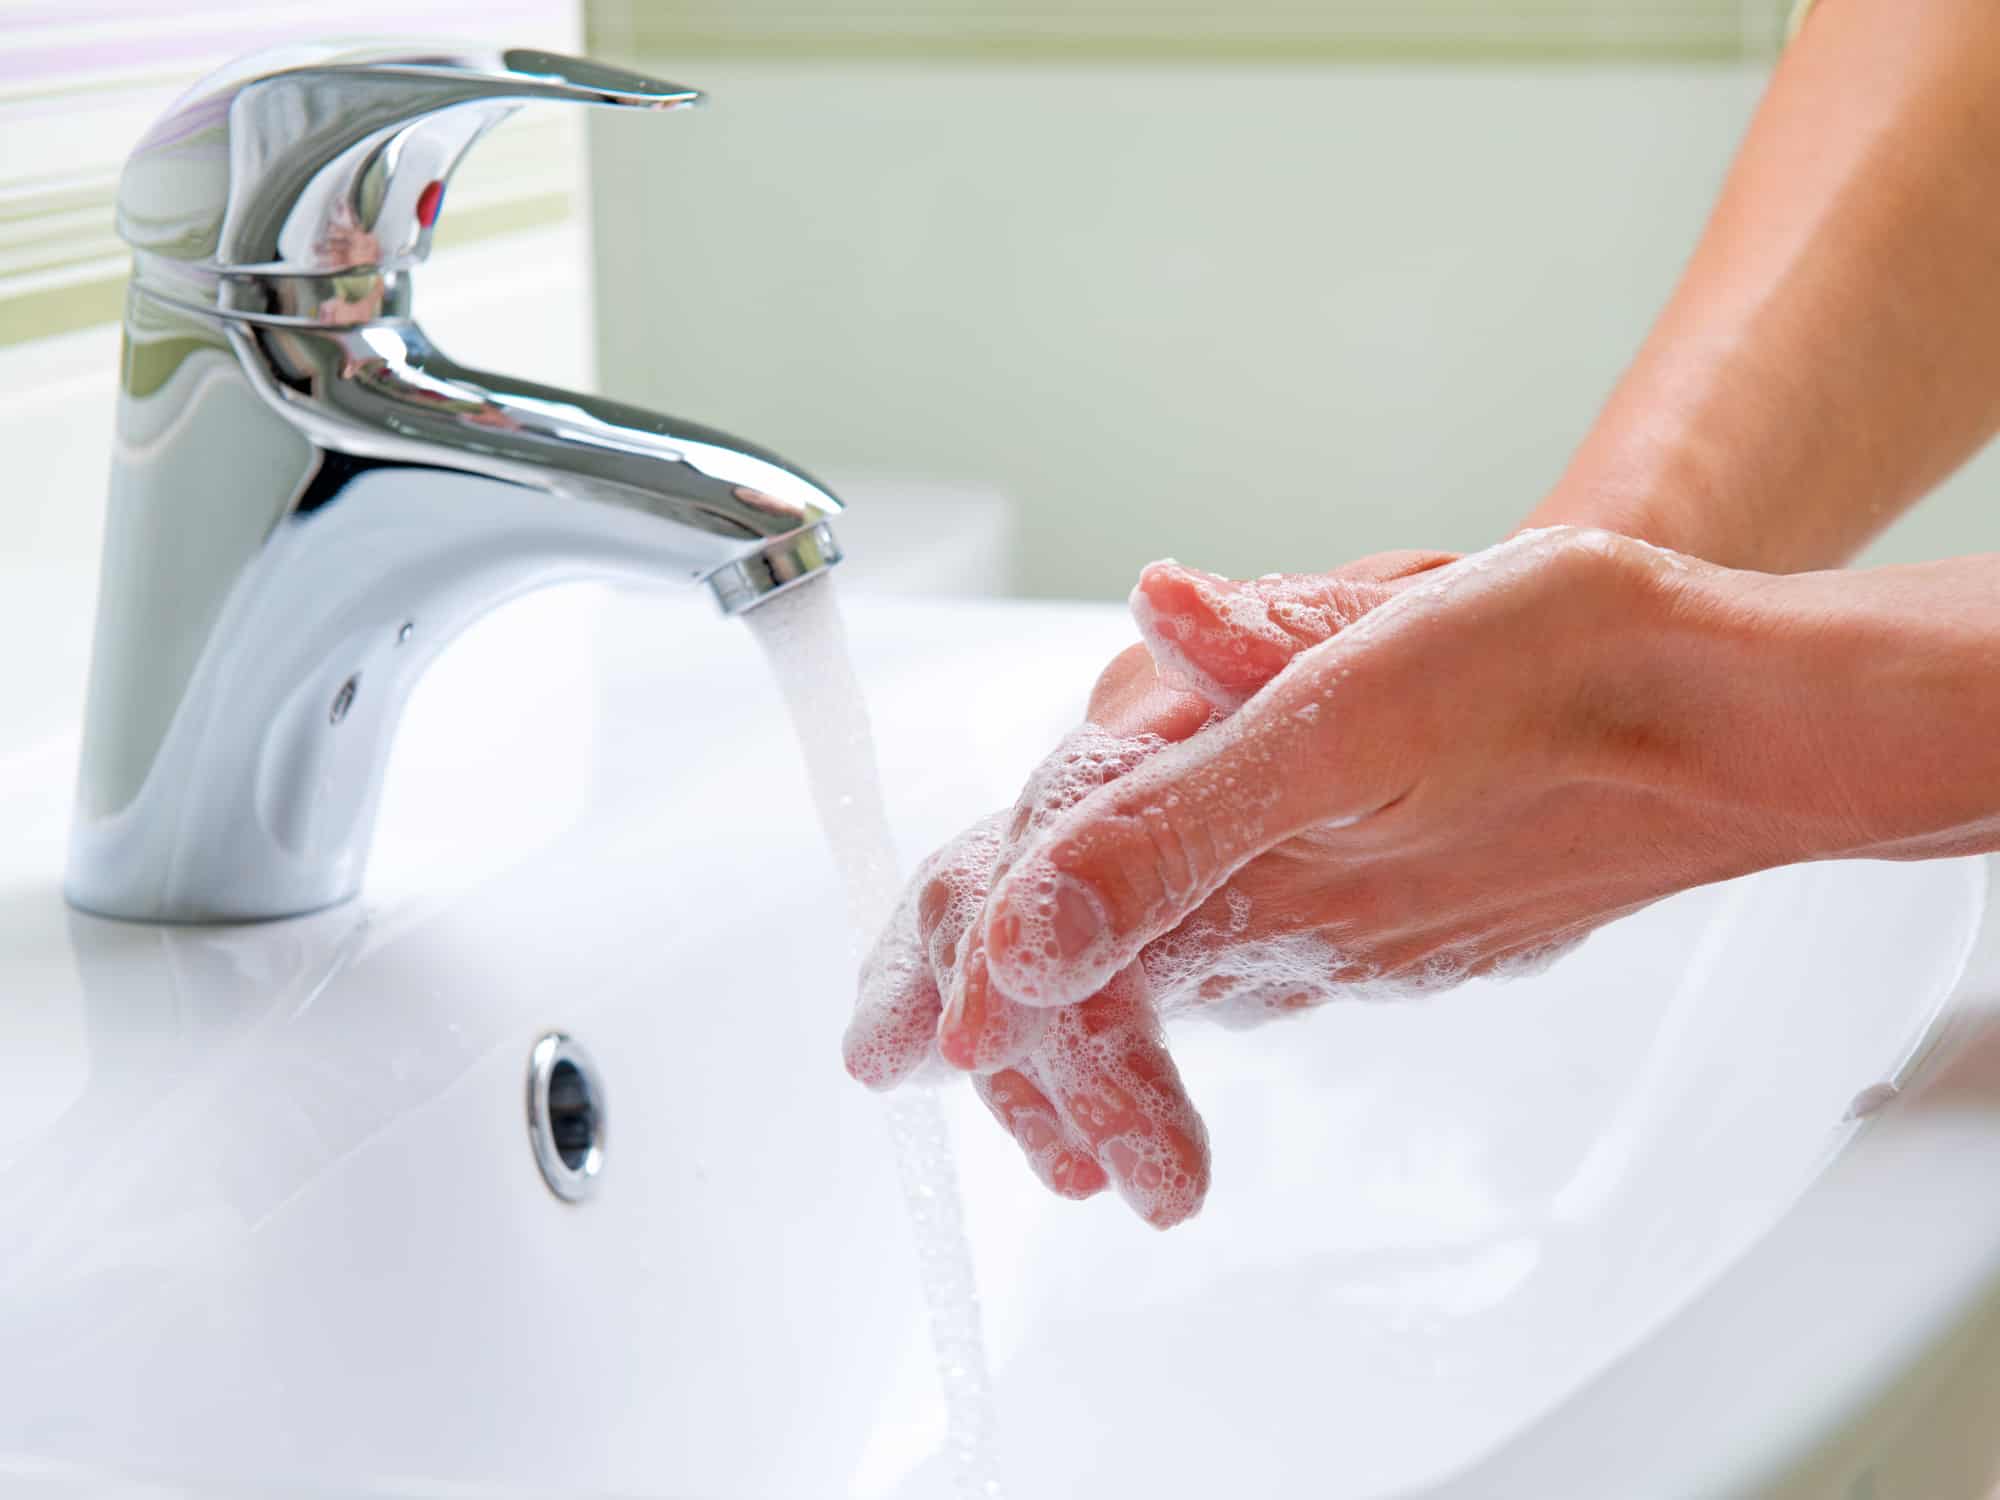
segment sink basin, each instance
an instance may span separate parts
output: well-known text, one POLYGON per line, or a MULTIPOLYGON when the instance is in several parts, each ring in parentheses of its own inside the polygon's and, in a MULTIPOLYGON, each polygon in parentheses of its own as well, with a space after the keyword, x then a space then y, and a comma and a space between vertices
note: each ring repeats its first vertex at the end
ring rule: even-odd
MULTIPOLYGON (((0 760, 10 835, 0 853, 0 1037, 13 1070, 0 1111, 0 1487, 36 1494, 925 1496, 954 1492, 912 1247, 878 1101, 847 1081, 836 1062, 852 973, 841 901, 784 715, 747 632, 692 601, 570 587, 522 599, 473 628, 421 684, 398 741, 367 890, 351 906, 265 926, 169 929, 124 925, 67 911, 58 889, 76 741, 66 734, 0 760), (588 1202, 559 1202, 539 1176, 522 1107, 530 1050, 559 1029, 593 1053, 606 1090, 605 1170, 588 1202)), ((1982 1495, 2000 1459, 2000 954, 1984 861, 1806 866, 1686 894, 1608 928, 1545 976, 1409 1004, 1338 1006, 1250 1033, 1191 1025, 1175 1046, 1215 1141, 1215 1190, 1198 1221, 1157 1235, 1107 1197, 1080 1206, 1046 1197, 963 1088, 947 1094, 993 1370, 1002 1479, 1013 1496, 1531 1497, 1982 1495)), ((1132 634, 1112 607, 860 601, 848 608, 906 861, 1013 794, 1026 767, 1075 720, 1094 669, 1132 634)))

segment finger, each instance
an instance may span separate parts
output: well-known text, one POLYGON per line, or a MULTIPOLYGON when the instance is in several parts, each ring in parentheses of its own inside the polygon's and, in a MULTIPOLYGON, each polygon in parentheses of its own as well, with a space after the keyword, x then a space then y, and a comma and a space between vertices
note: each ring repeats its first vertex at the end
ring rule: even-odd
POLYGON ((1162 680, 1154 653, 1141 641, 1120 654, 1099 678, 1087 705, 1086 722, 1115 736, 1129 739, 1150 735, 1166 742, 1178 742, 1196 733, 1215 717, 1216 706, 1199 694, 1162 680))
MULTIPOLYGON (((1029 842, 1096 790, 1129 775, 1165 747, 1168 737, 1149 732, 1126 735, 1093 722, 1071 731, 1031 774, 1013 808, 990 879, 997 880, 1004 875, 1025 842, 1029 842)), ((1180 737, 1186 739, 1201 726, 1193 724, 1180 737)))
POLYGON ((953 1067, 985 1073, 1019 1062, 1041 1038, 1045 1017, 1041 1008, 1018 1003, 992 983, 979 922, 991 884, 1004 876, 1019 851, 1097 789, 1128 775, 1165 745, 1158 736, 1122 737, 1096 724, 1087 724, 1067 736, 1033 772, 1005 823, 993 819, 974 832, 991 831, 983 842, 969 834, 956 864, 962 871, 970 864, 978 880, 946 869, 924 889, 919 905, 919 927, 927 934, 936 982, 944 1003, 936 1038, 939 1054, 953 1067))
POLYGON ((948 985, 957 964, 959 946, 967 929, 972 925, 996 875, 1006 842, 1004 814, 994 813, 971 826, 923 862, 909 889, 914 896, 914 923, 918 943, 932 966, 934 980, 942 991, 948 985))
POLYGON ((1423 549, 1402 549, 1365 556, 1331 570, 1331 576, 1370 581, 1395 587, 1412 581, 1416 576, 1461 560, 1461 554, 1423 549))
POLYGON ((914 940, 929 965, 933 1005, 923 1016, 946 1061, 964 1070, 990 1071, 1019 1058, 1038 1036, 1042 1022, 1031 1010, 1017 1005, 985 985, 982 965, 969 1013, 964 1011, 964 980, 974 945, 967 939, 981 912, 994 875, 1002 868, 1008 844, 1006 814, 994 814, 973 826, 927 861, 914 885, 914 940), (965 1022, 946 1035, 939 1033, 938 998, 959 995, 965 1022))
POLYGON ((901 1082, 923 1062, 931 1050, 941 1005, 932 970, 918 936, 916 892, 907 894, 861 966, 857 1004, 843 1038, 843 1060, 850 1075, 871 1089, 886 1090, 901 1082))
POLYGON ((1047 1024, 1047 1011, 1013 1002, 992 986, 988 966, 978 938, 974 935, 953 979, 936 1027, 937 1049, 946 1062, 967 1072, 986 1073, 1014 1064, 1026 1056, 1040 1040, 1047 1024))
POLYGON ((1041 1046, 1023 1070, 1059 1110, 1062 1120, 1089 1146, 1123 1199, 1149 1223, 1164 1230, 1199 1212, 1210 1184, 1210 1156, 1205 1126, 1180 1081, 1137 973, 1126 973, 1088 1001, 1056 1015, 1041 1046))
POLYGON ((1223 723, 1160 753, 1129 775, 1085 798, 1025 848, 993 890, 986 907, 983 945, 990 985, 1018 1003, 1047 1006, 1075 1004, 1134 961, 1146 944, 1178 925, 1250 859, 1305 828, 1358 820, 1397 799, 1407 767, 1396 747, 1403 737, 1380 729, 1388 710, 1367 673, 1334 641, 1318 649, 1311 669, 1290 675, 1223 723), (1370 726, 1369 733, 1347 733, 1349 721, 1370 726))
POLYGON ((1166 560, 1144 568, 1130 599, 1130 609, 1164 682, 1198 693, 1220 708, 1235 709, 1266 684, 1300 652, 1327 639, 1389 597, 1383 583, 1375 578, 1333 575, 1273 575, 1252 581, 1236 581, 1166 560))
POLYGON ((990 1072, 1020 1060, 1036 1043, 1045 1021, 1039 1009, 1019 1005, 990 984, 975 928, 992 883, 1007 867, 1022 840, 1038 833, 1090 792, 1135 768, 1163 742, 1156 738, 1121 738, 1094 724, 1071 733, 1034 772, 1010 814, 995 814, 972 826, 927 860, 912 886, 912 908, 899 912, 891 930, 908 932, 914 923, 914 939, 884 940, 873 960, 880 971, 896 963, 912 942, 928 959, 932 989, 927 997, 907 990, 912 978, 900 970, 879 973, 872 986, 877 996, 857 1022, 856 1057, 885 1088, 908 1074, 921 1059, 910 1031, 927 1017, 941 1058, 964 1071, 990 1072), (937 999, 945 1000, 941 1019, 937 999))
POLYGON ((1023 1073, 1012 1068, 973 1079, 973 1089, 1005 1129, 1014 1137, 1037 1176, 1052 1191, 1065 1198, 1084 1199, 1101 1192, 1110 1180, 1088 1146, 1065 1126, 1048 1097, 1023 1073))
POLYGON ((998 814, 976 824, 924 861, 861 967, 856 1008, 843 1038, 843 1060, 850 1074, 869 1087, 883 1091, 905 1080, 932 1054, 941 1007, 940 982, 950 982, 954 949, 975 918, 987 892, 1001 842, 998 814))

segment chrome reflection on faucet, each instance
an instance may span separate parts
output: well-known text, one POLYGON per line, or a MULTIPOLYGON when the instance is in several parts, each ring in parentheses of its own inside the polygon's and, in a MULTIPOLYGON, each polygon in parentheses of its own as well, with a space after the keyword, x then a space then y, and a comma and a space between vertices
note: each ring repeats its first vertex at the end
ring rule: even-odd
POLYGON ((98 614, 67 890, 74 905, 110 916, 163 921, 244 921, 303 913, 353 896, 361 881, 388 747, 407 691, 430 658, 476 616, 525 589, 583 574, 707 582, 725 611, 738 612, 840 560, 829 521, 842 507, 825 487, 775 455, 724 433, 622 404, 459 366, 411 321, 410 269, 427 255, 452 169, 482 133, 523 103, 547 100, 664 111, 698 102, 694 90, 579 59, 527 51, 292 48, 243 60, 194 88, 155 125, 128 160, 118 195, 118 230, 134 249, 98 614))

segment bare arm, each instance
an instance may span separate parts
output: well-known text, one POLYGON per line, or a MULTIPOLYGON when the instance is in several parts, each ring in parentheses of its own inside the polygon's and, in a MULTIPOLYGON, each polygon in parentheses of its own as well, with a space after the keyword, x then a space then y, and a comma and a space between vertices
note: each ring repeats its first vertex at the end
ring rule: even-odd
POLYGON ((1526 525, 1589 524, 1630 534, 1735 567, 1782 573, 1840 563, 1968 458, 2000 425, 2000 64, 2000 7, 1987 0, 1821 0, 1779 67, 1681 284, 1563 477, 1526 525))

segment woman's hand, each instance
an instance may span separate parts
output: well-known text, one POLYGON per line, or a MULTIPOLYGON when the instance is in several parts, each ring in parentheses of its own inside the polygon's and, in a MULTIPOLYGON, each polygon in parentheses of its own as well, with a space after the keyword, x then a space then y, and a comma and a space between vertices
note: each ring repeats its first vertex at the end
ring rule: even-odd
POLYGON ((875 1089, 899 1084, 942 1048, 946 1061, 975 1073, 973 1085, 1047 1185, 1064 1196, 1087 1197, 1113 1182, 1153 1223, 1172 1223, 1198 1207, 1209 1174, 1205 1136, 1160 1040, 1153 992, 1143 969, 1112 978, 1082 1004, 1060 1011, 1015 1004, 991 989, 979 942, 966 940, 992 885, 1022 847, 1092 792, 1131 772, 1167 745, 1185 740, 1219 716, 1211 697, 1240 702, 1305 647, 1318 643, 1452 558, 1433 552, 1373 556, 1316 579, 1269 578, 1241 586, 1164 563, 1147 570, 1133 602, 1173 680, 1164 682, 1145 646, 1135 646, 1108 665, 1091 695, 1087 722, 1036 770, 1013 810, 986 818, 925 861, 862 970, 861 997, 844 1046, 849 1072, 875 1089), (1209 697, 1184 690, 1188 681, 1201 681, 1209 697))
POLYGON ((1169 676, 1247 690, 1261 671, 1269 680, 1231 715, 1165 685, 1128 652, 1100 683, 1096 724, 1043 769, 1013 814, 936 857, 871 960, 847 1055, 855 1075, 884 1088, 932 1053, 963 1069, 1051 1186, 1084 1197, 1110 1181, 1147 1220, 1164 1228, 1198 1209, 1209 1173, 1205 1133, 1160 1039, 1159 1018, 1185 1008, 1248 1020, 1288 1014, 1349 993, 1408 993, 1531 966, 1609 920, 1681 889, 1804 858, 1916 858, 2000 848, 2000 708, 1990 669, 2000 626, 1992 558, 1856 574, 1766 575, 1732 572, 1598 531, 1534 531, 1460 562, 1357 587, 1352 575, 1236 584, 1157 564, 1142 579, 1140 615, 1169 676))
MULTIPOLYGON (((1250 994, 1259 1008, 1297 1008, 1352 988, 1420 990, 1534 963, 1605 922, 1669 893, 1792 857, 1796 828, 1774 806, 1760 811, 1737 762, 1754 762, 1766 747, 1743 742, 1732 693, 1714 691, 1690 654, 1716 637, 1693 579, 1723 572, 1597 531, 1532 532, 1436 573, 1357 624, 1302 652, 1235 715, 1160 753, 1050 822, 1011 858, 971 936, 990 990, 1012 1006, 1073 1006, 1136 962, 1162 996, 1193 986, 1197 998, 1250 994)), ((947 1013, 940 1041, 953 1058, 957 1016, 947 1013)))

